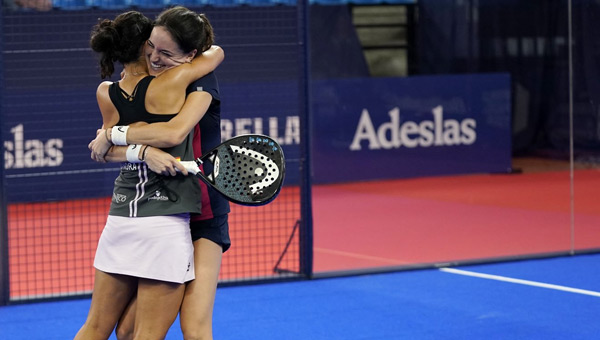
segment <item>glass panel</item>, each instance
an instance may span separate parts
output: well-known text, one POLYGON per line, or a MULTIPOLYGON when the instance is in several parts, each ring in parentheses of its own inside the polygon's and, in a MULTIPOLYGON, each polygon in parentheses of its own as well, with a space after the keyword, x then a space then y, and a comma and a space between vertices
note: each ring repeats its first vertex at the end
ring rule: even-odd
POLYGON ((329 67, 313 68, 313 200, 315 247, 314 257, 316 274, 334 271, 366 271, 497 260, 571 253, 572 246, 568 112, 568 45, 567 2, 535 2, 507 0, 465 1, 420 0, 416 6, 378 6, 371 8, 352 7, 353 21, 342 19, 347 12, 347 7, 312 8, 312 25, 336 25, 328 47, 313 40, 312 51, 319 51, 319 65, 328 62, 329 67), (379 17, 370 14, 379 10, 388 13, 384 24, 379 17), (341 65, 351 60, 354 72, 344 72, 341 65), (364 57, 365 68, 357 67, 356 55, 364 57))
POLYGON ((572 114, 573 120, 572 131, 572 140, 574 148, 573 157, 573 204, 574 208, 573 221, 574 225, 573 242, 576 252, 583 252, 600 249, 600 207, 597 190, 600 186, 600 88, 598 81, 600 74, 600 46, 597 41, 600 33, 600 4, 595 1, 585 0, 583 1, 572 1, 573 50, 573 83, 571 89, 573 96, 573 105, 572 114))

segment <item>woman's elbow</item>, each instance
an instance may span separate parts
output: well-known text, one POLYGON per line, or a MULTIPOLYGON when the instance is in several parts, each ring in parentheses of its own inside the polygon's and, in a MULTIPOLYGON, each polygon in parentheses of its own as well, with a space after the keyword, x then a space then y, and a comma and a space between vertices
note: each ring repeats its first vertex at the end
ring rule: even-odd
POLYGON ((188 134, 181 133, 177 131, 170 131, 165 137, 162 147, 173 147, 183 143, 188 134))
POLYGON ((213 49, 220 63, 221 62, 223 61, 225 57, 225 53, 223 49, 219 46, 215 45, 213 45, 212 44, 211 49, 213 49))

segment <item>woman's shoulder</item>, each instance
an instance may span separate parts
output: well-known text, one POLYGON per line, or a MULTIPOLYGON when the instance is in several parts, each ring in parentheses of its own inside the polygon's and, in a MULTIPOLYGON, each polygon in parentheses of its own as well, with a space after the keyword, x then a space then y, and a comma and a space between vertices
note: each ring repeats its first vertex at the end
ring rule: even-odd
POLYGON ((98 86, 97 91, 105 91, 114 83, 111 81, 102 81, 98 86))
POLYGON ((97 88, 96 95, 98 100, 102 99, 107 100, 109 99, 109 90, 113 83, 112 81, 104 81, 99 84, 97 88))
POLYGON ((149 86, 149 84, 157 77, 150 75, 148 75, 144 77, 139 81, 137 86, 149 86))

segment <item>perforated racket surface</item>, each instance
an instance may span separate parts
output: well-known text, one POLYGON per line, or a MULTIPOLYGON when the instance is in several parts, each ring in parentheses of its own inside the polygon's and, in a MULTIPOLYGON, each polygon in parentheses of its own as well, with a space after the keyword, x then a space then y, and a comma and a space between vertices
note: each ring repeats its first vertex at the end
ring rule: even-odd
POLYGON ((206 181, 229 200, 237 204, 257 206, 266 204, 272 201, 279 193, 282 185, 285 173, 285 161, 283 152, 279 144, 268 136, 257 134, 250 134, 235 137, 226 141, 196 160, 197 165, 208 162, 213 163, 213 172, 204 174, 200 171, 197 175, 206 181))

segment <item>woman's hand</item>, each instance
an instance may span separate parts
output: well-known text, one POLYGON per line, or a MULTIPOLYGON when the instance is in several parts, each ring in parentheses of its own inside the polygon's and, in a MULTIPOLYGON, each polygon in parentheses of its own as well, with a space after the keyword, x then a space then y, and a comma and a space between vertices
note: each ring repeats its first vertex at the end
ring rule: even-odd
POLYGON ((88 147, 91 152, 91 158, 95 161, 102 163, 106 163, 105 156, 109 149, 112 145, 112 142, 108 139, 107 130, 103 129, 97 130, 97 135, 95 139, 88 144, 88 147))
POLYGON ((149 145, 145 151, 145 156, 144 160, 150 169, 155 172, 166 176, 168 175, 175 176, 179 172, 184 175, 188 175, 188 172, 181 162, 175 158, 171 155, 159 149, 150 146, 149 145))

